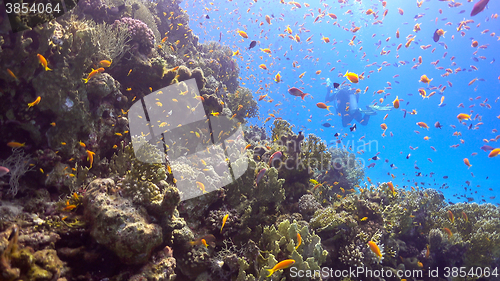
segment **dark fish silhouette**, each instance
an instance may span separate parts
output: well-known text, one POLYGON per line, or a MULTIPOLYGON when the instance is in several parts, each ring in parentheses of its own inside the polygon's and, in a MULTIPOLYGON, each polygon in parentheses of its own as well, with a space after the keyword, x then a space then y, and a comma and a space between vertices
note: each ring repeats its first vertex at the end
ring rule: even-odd
POLYGON ((248 49, 249 50, 255 47, 257 43, 258 42, 254 40, 252 41, 251 42, 248 49))
POLYGON ((352 132, 356 130, 356 124, 355 124, 351 127, 350 128, 351 133, 352 132))
POLYGON ((327 127, 327 128, 332 126, 331 125, 330 123, 325 123, 323 124, 322 125, 322 126, 327 127))
POLYGON ((436 29, 434 33, 433 38, 434 42, 438 42, 440 38, 440 34, 439 36, 438 31, 440 29, 436 29))
POLYGON ((475 4, 471 12, 470 16, 474 16, 483 11, 488 3, 490 1, 488 0, 481 0, 475 4))

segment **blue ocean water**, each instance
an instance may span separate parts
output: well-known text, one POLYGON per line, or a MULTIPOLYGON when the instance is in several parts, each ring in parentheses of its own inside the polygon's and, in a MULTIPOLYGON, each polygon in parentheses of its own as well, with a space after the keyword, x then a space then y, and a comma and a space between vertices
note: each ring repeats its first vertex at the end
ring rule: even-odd
POLYGON ((255 100, 261 95, 269 95, 259 103, 260 116, 251 120, 252 124, 270 128, 274 118, 265 123, 266 118, 272 114, 293 124, 295 132, 302 131, 306 134, 315 134, 333 146, 343 146, 357 153, 357 157, 367 166, 375 161, 375 166, 365 171, 373 183, 391 181, 400 188, 432 188, 441 190, 449 202, 500 202, 499 157, 488 158, 489 151, 479 149, 486 144, 498 149, 500 145, 495 139, 500 133, 496 131, 500 122, 500 74, 498 50, 500 37, 499 19, 500 3, 492 0, 483 12, 471 18, 472 2, 426 1, 417 6, 417 1, 387 1, 385 8, 382 1, 334 1, 288 2, 255 0, 257 1, 184 1, 181 5, 191 18, 190 26, 200 38, 200 42, 219 41, 239 53, 234 57, 240 68, 241 85, 253 90, 255 100), (326 91, 325 81, 327 77, 336 83, 349 82, 343 75, 347 70, 365 77, 352 87, 361 89, 359 100, 360 107, 375 103, 389 105, 398 96, 401 106, 397 109, 372 116, 367 126, 358 125, 355 131, 342 127, 340 117, 316 106, 317 102, 324 102, 326 91), (287 93, 289 87, 296 87, 309 94, 304 100, 287 93), (447 32, 435 43, 432 36, 438 28, 447 32), (471 120, 459 121, 456 116, 461 113, 471 114, 471 120), (428 94, 435 92, 433 96, 423 99, 419 93, 419 88, 423 88, 428 94), (423 74, 432 79, 429 85, 418 81, 423 74), (425 122, 430 129, 419 128, 416 122, 425 122), (278 72, 282 76, 280 84, 273 81, 278 72), (257 41, 257 47, 248 50, 251 40, 257 41), (460 21, 474 20, 469 22, 457 31, 460 21), (249 34, 246 40, 237 33, 241 30, 249 34), (415 38, 407 49, 407 35, 415 38), (384 136, 381 127, 382 122, 388 126, 384 136), (469 159, 471 168, 464 164, 464 157, 469 159), (365 13, 371 8, 377 17, 365 13), (420 24, 420 31, 414 32, 415 24, 420 24), (477 47, 471 47, 472 40, 479 42, 477 47), (271 25, 266 22, 265 15, 271 17, 271 25), (260 51, 269 47, 271 54, 260 51), (435 122, 441 123, 442 128, 435 128, 435 122), (356 33, 352 32, 353 27, 361 27, 356 33), (267 71, 258 67, 265 63, 267 71), (287 26, 292 30, 292 34, 286 33, 287 26), (447 67, 453 71, 445 76, 447 67), (443 96, 445 106, 439 106, 443 96), (323 123, 329 123, 332 127, 323 127, 323 123), (377 154, 380 160, 370 160, 377 154), (337 20, 328 15, 335 14, 337 20), (300 43, 294 36, 300 36, 300 43))

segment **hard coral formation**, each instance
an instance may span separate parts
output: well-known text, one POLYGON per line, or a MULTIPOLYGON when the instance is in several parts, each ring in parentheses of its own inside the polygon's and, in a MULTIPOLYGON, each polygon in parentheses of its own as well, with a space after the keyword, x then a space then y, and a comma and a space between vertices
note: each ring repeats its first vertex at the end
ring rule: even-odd
POLYGON ((120 28, 116 26, 123 25, 127 26, 130 38, 130 43, 132 46, 132 50, 137 49, 141 53, 147 55, 150 53, 155 43, 155 39, 153 31, 143 22, 137 19, 129 18, 130 17, 126 17, 116 20, 111 28, 120 28))
POLYGON ((29 247, 23 247, 20 243, 19 238, 19 234, 21 230, 17 225, 12 225, 5 231, 0 234, 0 280, 4 281, 17 280, 55 280, 66 277, 68 273, 68 269, 65 263, 60 260, 55 250, 51 249, 43 249, 36 251, 29 247))
POLYGON ((87 189, 84 199, 85 216, 90 225, 90 234, 97 242, 113 251, 120 259, 124 264, 140 264, 144 263, 148 260, 153 249, 162 243, 162 230, 159 225, 148 223, 149 219, 147 213, 142 207, 134 205, 130 199, 120 197, 118 194, 113 192, 116 188, 114 181, 110 179, 97 179, 91 183, 87 189))
MULTIPOLYGON (((257 237, 262 225, 269 225, 275 221, 275 216, 281 204, 285 198, 285 193, 283 188, 284 180, 278 177, 278 171, 274 168, 269 168, 257 186, 253 187, 255 184, 255 174, 266 166, 258 165, 255 161, 248 159, 248 168, 245 174, 244 174, 234 182, 224 187, 225 193, 225 197, 224 201, 238 211, 242 224, 242 229, 237 236, 239 240, 245 240, 251 237, 257 237)), ((237 161, 232 163, 235 165, 242 164, 245 162, 237 161)))
MULTIPOLYGON (((320 237, 313 233, 310 233, 308 226, 300 226, 297 222, 291 223, 287 220, 283 220, 276 229, 274 226, 268 227, 264 227, 262 238, 259 243, 260 248, 264 251, 277 257, 281 260, 291 256, 295 261, 294 267, 298 270, 319 270, 322 264, 326 261, 327 251, 322 249, 320 237), (297 234, 299 234, 302 240, 299 246, 298 241, 297 234)), ((269 265, 270 269, 273 265, 269 265)))

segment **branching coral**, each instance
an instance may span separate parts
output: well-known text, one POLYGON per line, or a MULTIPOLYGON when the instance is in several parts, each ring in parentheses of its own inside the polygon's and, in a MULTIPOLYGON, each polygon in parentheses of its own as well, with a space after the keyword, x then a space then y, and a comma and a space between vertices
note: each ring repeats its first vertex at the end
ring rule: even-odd
POLYGON ((29 171, 33 170, 33 166, 30 166, 31 156, 25 154, 22 148, 13 148, 12 153, 8 158, 0 162, 0 166, 7 167, 10 171, 9 175, 10 175, 9 183, 10 187, 9 193, 15 196, 19 190, 19 180, 23 175, 29 171))
POLYGON ((326 144, 318 137, 313 134, 309 134, 306 138, 302 144, 301 149, 300 159, 302 160, 304 167, 309 167, 313 169, 324 170, 328 170, 331 158, 331 154, 328 150, 326 144))
POLYGON ((251 91, 247 88, 242 87, 238 87, 234 94, 230 93, 229 92, 226 96, 227 103, 226 101, 227 106, 235 116, 241 119, 256 117, 258 110, 257 102, 253 98, 251 91))
POLYGON ((363 166, 360 160, 356 159, 356 155, 344 149, 336 148, 330 148, 329 152, 331 153, 331 162, 329 163, 328 172, 327 174, 321 176, 320 180, 323 182, 326 181, 332 185, 336 182, 339 187, 343 187, 345 190, 350 189, 359 184, 364 176, 364 171, 363 166))
MULTIPOLYGON (((260 270, 260 274, 267 276, 267 270, 264 268, 271 268, 278 262, 272 261, 276 256, 280 261, 287 258, 295 259, 293 267, 297 270, 320 270, 321 265, 324 263, 328 254, 322 247, 320 237, 315 234, 310 232, 307 226, 300 227, 296 222, 291 223, 287 220, 280 222, 277 229, 273 226, 264 228, 262 238, 259 244, 261 250, 269 254, 269 263, 260 270), (299 234, 302 240, 299 246, 297 233, 299 234)), ((276 275, 281 275, 281 273, 276 273, 276 275)), ((311 280, 307 278, 302 280, 311 280)))
MULTIPOLYGON (((443 246, 449 250, 453 245, 467 245, 467 250, 464 255, 464 259, 466 266, 487 266, 492 265, 492 262, 497 261, 500 254, 500 210, 492 204, 484 204, 480 205, 476 203, 467 204, 463 203, 458 203, 441 209, 429 217, 428 226, 438 230, 431 230, 431 232, 441 231, 445 228, 450 230, 452 234, 444 234, 440 236, 445 243, 441 243, 433 242, 431 245, 437 244, 443 246)), ((431 248, 431 250, 439 250, 439 248, 435 249, 431 248)), ((434 237, 433 241, 439 240, 434 237)), ((431 240, 431 235, 428 239, 431 240)))
POLYGON ((97 51, 94 58, 97 60, 107 59, 114 62, 115 64, 118 63, 122 56, 128 51, 130 47, 128 43, 131 39, 131 34, 129 31, 129 26, 124 24, 110 25, 106 23, 98 24, 89 20, 88 24, 92 31, 91 39, 97 51))
POLYGON ((126 17, 116 21, 111 28, 112 32, 117 27, 117 31, 121 31, 122 26, 127 26, 130 39, 130 43, 133 44, 133 43, 138 44, 138 51, 146 55, 150 53, 155 43, 155 38, 153 33, 151 29, 143 22, 139 20, 126 17))

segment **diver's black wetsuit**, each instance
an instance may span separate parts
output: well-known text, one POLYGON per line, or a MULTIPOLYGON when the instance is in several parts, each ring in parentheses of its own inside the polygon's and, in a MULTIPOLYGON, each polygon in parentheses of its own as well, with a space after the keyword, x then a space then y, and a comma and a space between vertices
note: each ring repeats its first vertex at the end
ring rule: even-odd
POLYGON ((339 86, 336 88, 329 86, 327 88, 327 93, 325 99, 325 103, 333 102, 336 109, 337 114, 341 113, 340 114, 342 119, 342 125, 345 127, 354 119, 362 125, 367 125, 371 115, 362 114, 362 113, 358 106, 359 95, 355 93, 355 90, 345 86, 339 86))

